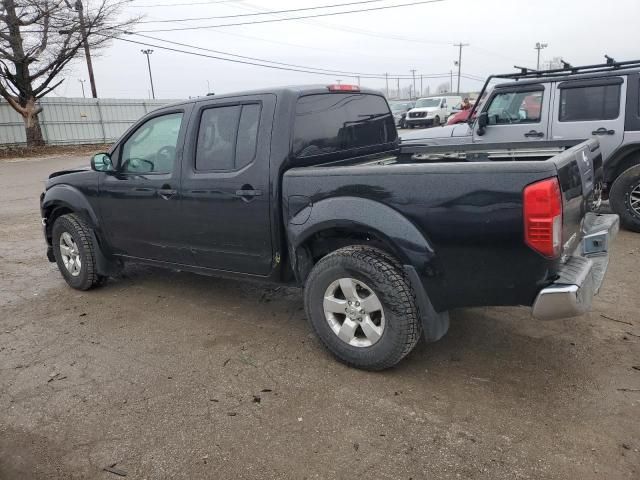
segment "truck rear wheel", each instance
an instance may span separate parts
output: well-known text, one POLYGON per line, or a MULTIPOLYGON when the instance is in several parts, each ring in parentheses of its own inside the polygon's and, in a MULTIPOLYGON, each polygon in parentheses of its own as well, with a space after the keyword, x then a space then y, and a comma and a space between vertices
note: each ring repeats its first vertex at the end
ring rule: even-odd
POLYGON ((368 370, 380 370, 391 367, 401 360, 414 348, 420 337, 422 328, 411 286, 397 261, 381 250, 365 246, 349 246, 335 251, 324 257, 315 265, 306 281, 304 298, 306 312, 313 329, 328 350, 341 361, 348 365, 368 370))
POLYGON ((640 232, 640 165, 636 165, 624 171, 614 182, 611 188, 609 196, 612 210, 620 216, 622 226, 629 230, 640 232))
POLYGON ((73 288, 80 290, 88 290, 103 283, 106 278, 97 273, 95 248, 90 227, 77 214, 65 214, 56 219, 52 231, 52 242, 54 255, 59 269, 66 282, 73 288))

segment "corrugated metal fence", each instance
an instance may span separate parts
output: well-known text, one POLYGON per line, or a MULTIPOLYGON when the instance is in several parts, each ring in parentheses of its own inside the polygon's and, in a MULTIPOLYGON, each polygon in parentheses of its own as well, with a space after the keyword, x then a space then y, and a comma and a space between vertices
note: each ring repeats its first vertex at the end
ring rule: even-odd
MULTIPOLYGON (((44 138, 47 144, 73 144, 106 143, 114 141, 134 122, 147 113, 175 100, 109 99, 62 98, 49 97, 40 99, 39 103, 44 110, 39 114, 39 118, 44 138)), ((13 145, 26 143, 25 130, 22 118, 6 101, 0 100, 0 145, 13 145)))

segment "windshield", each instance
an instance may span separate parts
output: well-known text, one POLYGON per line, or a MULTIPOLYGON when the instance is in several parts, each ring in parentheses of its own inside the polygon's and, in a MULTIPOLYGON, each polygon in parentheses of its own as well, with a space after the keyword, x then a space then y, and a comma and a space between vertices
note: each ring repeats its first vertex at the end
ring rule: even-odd
POLYGON ((423 99, 419 99, 416 103, 415 107, 417 108, 422 107, 439 107, 441 102, 441 98, 425 98, 423 99))
POLYGON ((411 108, 412 104, 410 103, 406 103, 402 102, 404 103, 391 103, 390 106, 392 112, 400 112, 405 111, 411 108))

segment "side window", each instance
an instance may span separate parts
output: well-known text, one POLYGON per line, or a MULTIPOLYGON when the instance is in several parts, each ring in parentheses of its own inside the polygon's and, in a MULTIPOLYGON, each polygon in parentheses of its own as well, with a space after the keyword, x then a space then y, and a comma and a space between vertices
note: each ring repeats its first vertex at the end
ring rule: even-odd
POLYGON ((230 171, 237 170, 251 163, 255 157, 257 141, 257 136, 261 106, 257 104, 250 104, 208 108, 202 112, 199 129, 196 150, 195 171, 230 171))
POLYGON ((543 96, 543 91, 539 90, 533 91, 511 92, 498 93, 492 100, 487 111, 490 125, 509 124, 538 123, 541 119, 541 111, 543 96))
POLYGON ((592 86, 572 88, 561 88, 559 119, 561 121, 579 121, 602 120, 609 120, 617 118, 619 114, 620 98, 620 84, 608 85, 592 86))
POLYGON ((122 150, 121 166, 123 172, 138 173, 169 173, 173 171, 176 155, 177 143, 183 118, 183 113, 173 113, 152 118, 139 127, 134 133, 124 144, 122 150))

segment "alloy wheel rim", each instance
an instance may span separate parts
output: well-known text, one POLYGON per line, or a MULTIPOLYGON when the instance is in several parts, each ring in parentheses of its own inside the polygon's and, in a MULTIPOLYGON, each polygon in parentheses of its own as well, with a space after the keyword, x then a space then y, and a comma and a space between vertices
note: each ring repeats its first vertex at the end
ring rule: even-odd
POLYGON ((334 334, 344 342, 355 347, 369 347, 378 342, 384 333, 385 325, 385 317, 382 304, 373 290, 363 282, 349 277, 336 280, 329 285, 325 292, 323 303, 323 308, 326 320, 334 334))
POLYGON ((73 276, 78 276, 80 273, 82 265, 78 246, 71 235, 67 232, 63 232, 60 237, 59 246, 63 263, 69 273, 73 276))
POLYGON ((636 216, 640 216, 640 183, 630 192, 629 199, 629 205, 633 212, 636 216))

